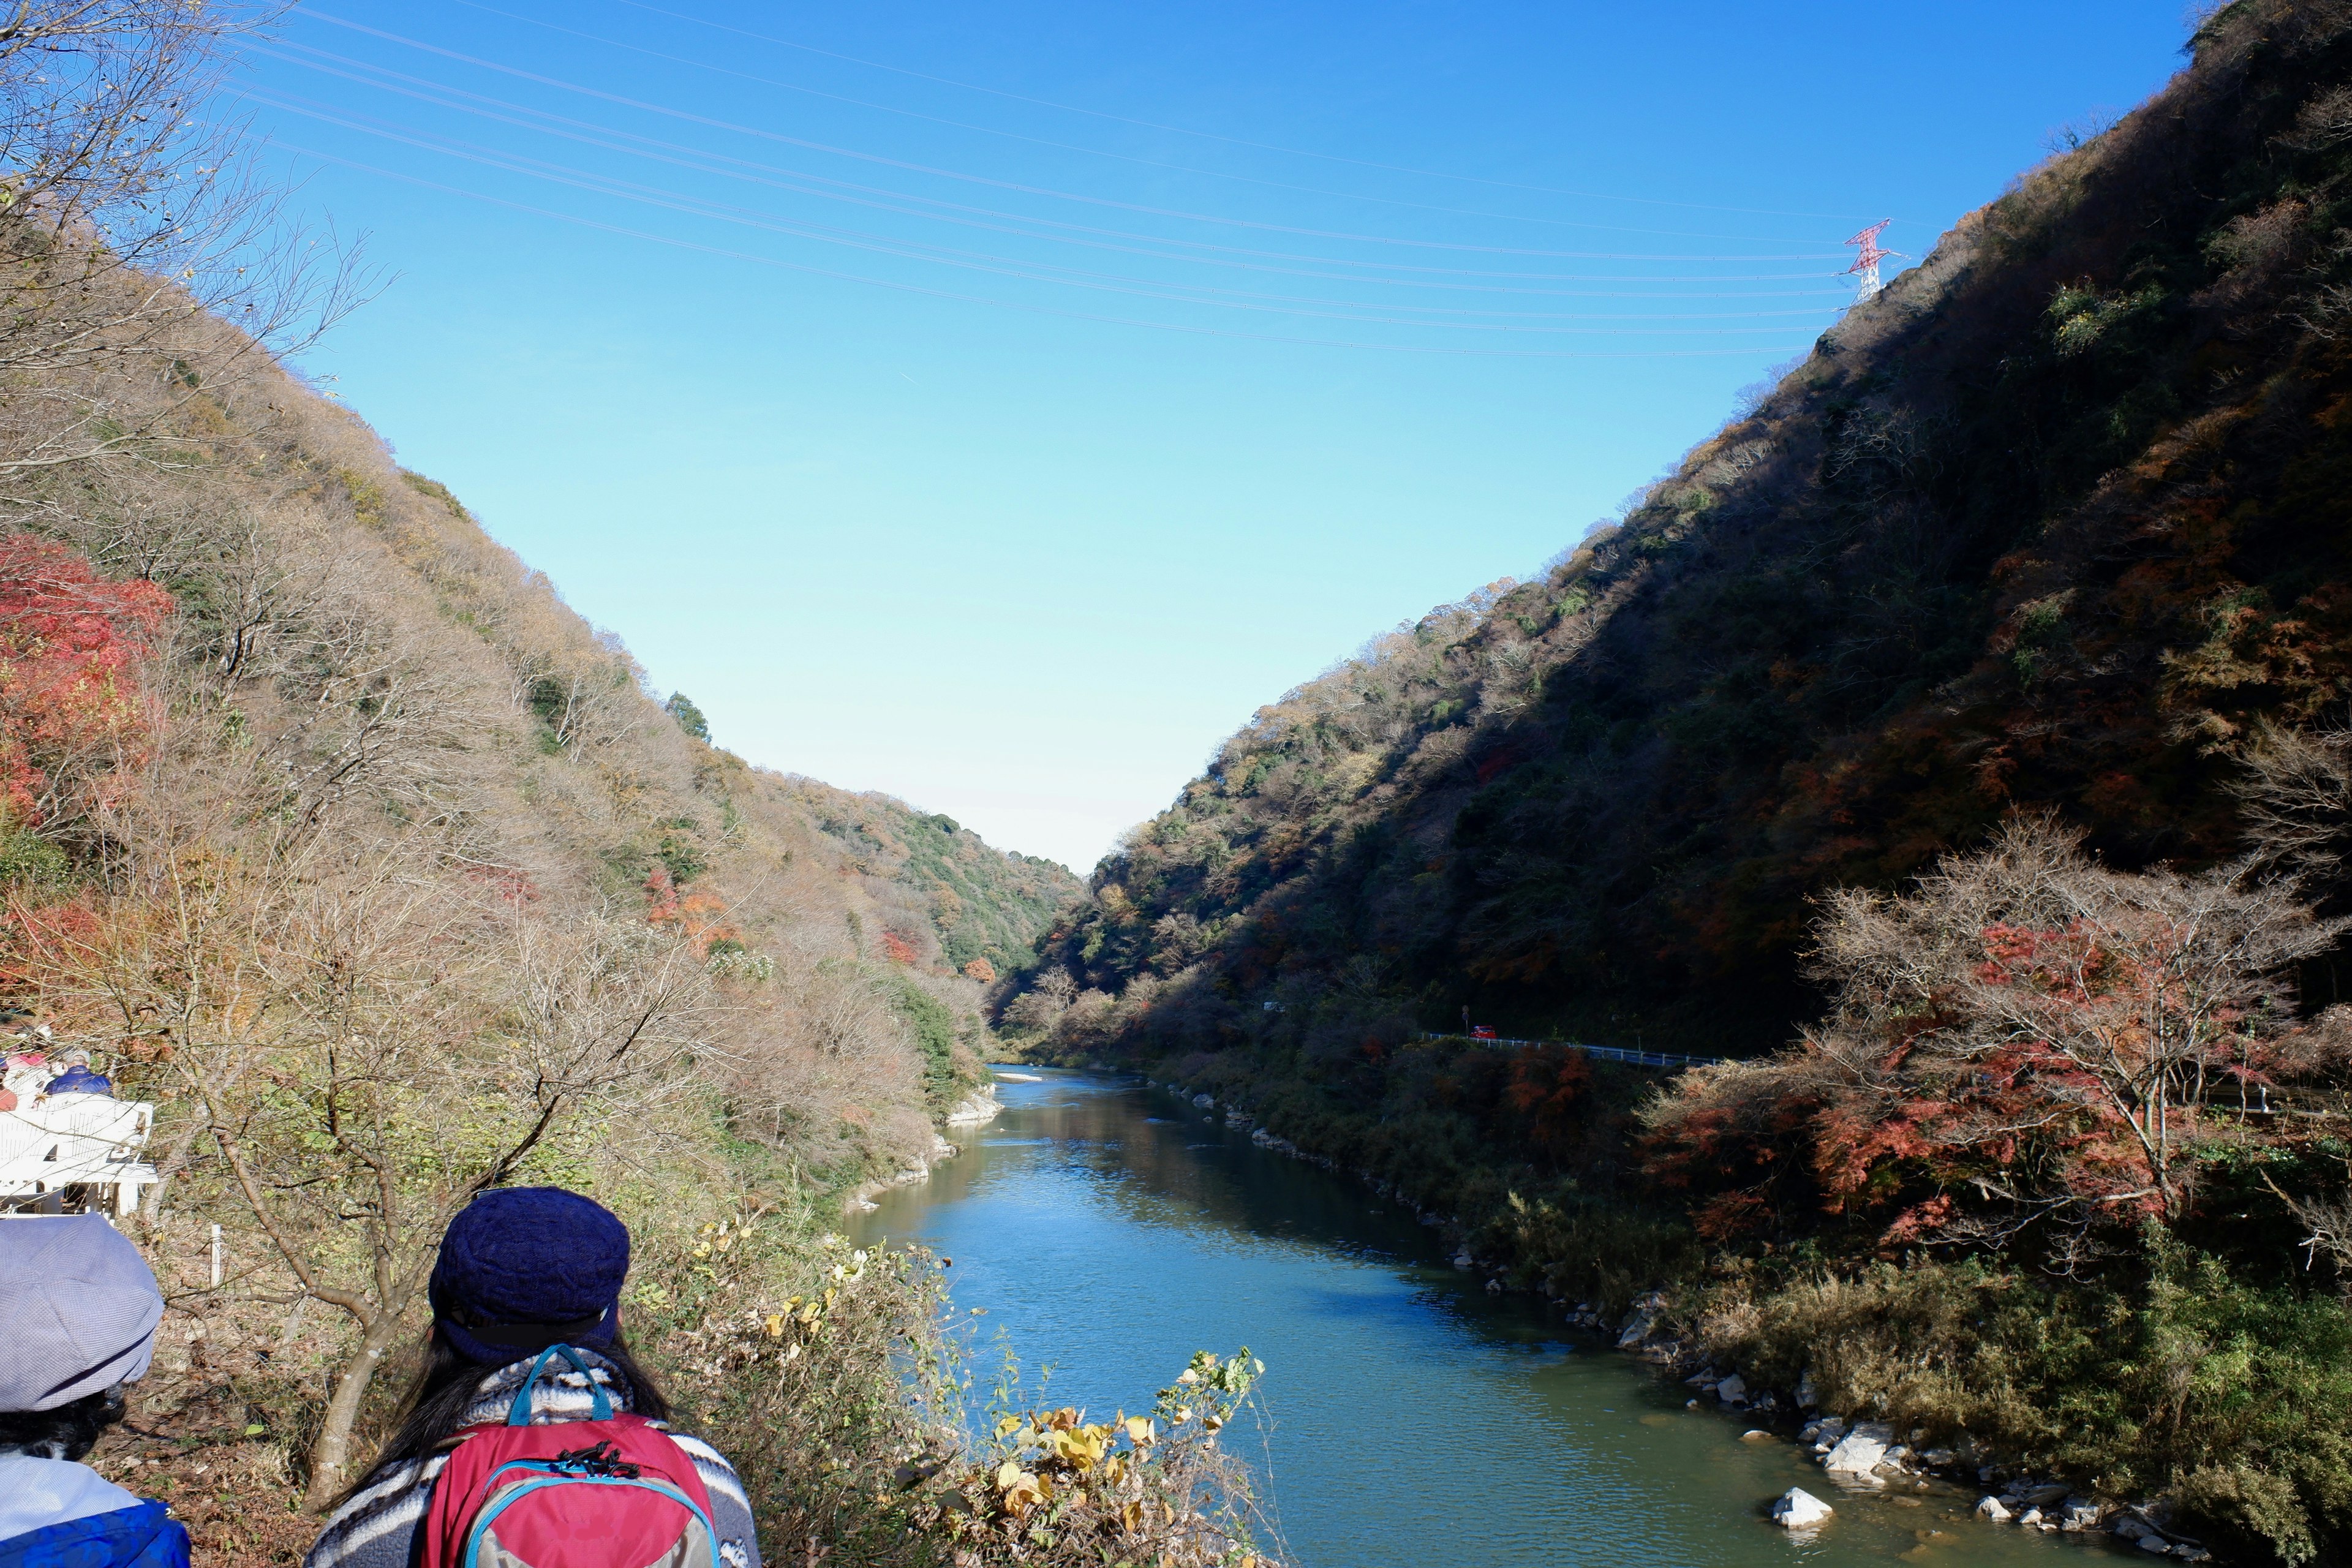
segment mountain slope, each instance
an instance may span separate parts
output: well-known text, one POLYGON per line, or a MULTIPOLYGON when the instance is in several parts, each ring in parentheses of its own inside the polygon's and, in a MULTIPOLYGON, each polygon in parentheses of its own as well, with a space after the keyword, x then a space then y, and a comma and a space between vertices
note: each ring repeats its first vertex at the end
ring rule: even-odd
POLYGON ((1092 894, 1048 944, 1039 976, 1066 973, 1023 1016, 1041 1024, 1062 993, 1103 992, 1069 1026, 1202 1049, 1312 1030, 1310 998, 1352 994, 1343 1033, 1445 1025, 1469 1007, 1514 1031, 1738 1052, 1774 1046, 1819 1005, 1796 973, 1810 897, 1835 884, 1890 885, 2022 804, 2057 805, 2117 864, 2226 856, 2238 841, 2228 781, 2253 725, 2311 723, 2344 703, 2352 639, 2347 321, 2352 319, 2352 58, 2336 6, 2231 6, 2200 32, 2193 68, 2109 132, 2027 174, 1843 321, 1750 414, 1729 424, 1543 582, 1501 585, 1401 631, 1259 713, 1177 802, 1097 869, 1092 894))
MULTIPOLYGON (((166 304, 150 338, 12 373, 0 436, 0 1004, 90 1055, 123 1097, 153 1103, 152 1184, 130 1226, 221 1336, 268 1349, 238 1363, 255 1399, 277 1404, 305 1448, 264 1462, 242 1481, 276 1513, 289 1473, 317 1506, 341 1489, 392 1405, 375 1373, 422 1326, 424 1277, 447 1219, 485 1187, 545 1182, 598 1194, 630 1222, 643 1253, 696 1279, 696 1236, 766 1216, 761 1268, 728 1284, 779 1302, 834 1267, 819 1239, 848 1191, 940 1158, 939 1121, 984 1079, 983 964, 1019 953, 1076 879, 893 802, 756 768, 692 735, 613 636, 590 626, 434 482, 401 469, 373 431, 289 375, 245 335, 56 233, 19 207, 0 215, 0 268, 25 293, 61 258, 77 289, 166 304), (205 1296, 194 1237, 209 1226, 251 1294, 205 1296), (10 423, 63 406, 105 440, 54 462, 55 430, 10 423), (265 1301, 326 1304, 273 1330, 265 1301)), ((656 1354, 666 1329, 700 1331, 656 1266, 631 1308, 656 1354)), ((147 1385, 148 1421, 209 1387, 201 1372, 147 1385)), ((0 352, 26 331, 22 314, 0 324, 0 352)))
POLYGON ((2352 1110, 2352 1020, 2339 980, 2352 867, 2352 6, 2338 0, 2241 0, 2201 24, 2189 69, 2114 130, 2028 174, 1822 339, 1805 361, 1538 583, 1501 583, 1395 632, 1257 713, 1168 810, 1131 833, 999 1005, 1025 1050, 1066 1060, 1119 1059, 1192 1089, 1455 1227, 1468 1264, 1616 1326, 1681 1374, 1728 1368, 1785 1411, 1801 1391, 1953 1453, 1952 1479, 2053 1478, 2084 1497, 2147 1501, 2232 1561, 2342 1562, 2352 1537, 2352 1196, 2342 1184, 2352 1110), (1467 1024, 1538 1036, 1747 1058, 1673 1076, 1613 1066, 1568 1047, 1483 1048, 1467 1024))

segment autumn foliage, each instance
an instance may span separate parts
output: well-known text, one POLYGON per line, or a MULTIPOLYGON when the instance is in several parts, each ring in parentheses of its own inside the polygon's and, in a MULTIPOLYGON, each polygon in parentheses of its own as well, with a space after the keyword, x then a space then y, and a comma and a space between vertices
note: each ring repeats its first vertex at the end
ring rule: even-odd
POLYGON ((106 800, 140 749, 145 724, 139 683, 140 668, 171 605, 170 595, 151 581, 108 582, 74 551, 23 534, 0 536, 0 828, 37 828, 56 824, 106 800))
POLYGON ((1652 1168, 1666 1183, 1697 1191, 1701 1228, 1716 1238, 1793 1221, 1807 1203, 1880 1226, 1882 1243, 1966 1243, 2000 1247, 2030 1235, 2049 1260, 2073 1268, 2145 1220, 2178 1225, 2198 1203, 2202 1168, 2216 1155, 2292 1146, 2308 1134, 2297 1107, 2345 1065, 2347 1026, 2336 1014, 2298 1020, 2292 967, 2330 946, 2350 921, 2315 916, 2292 879, 2236 865, 2198 875, 2113 872, 2084 854, 2078 837, 2041 817, 2017 817, 1980 853, 1950 858, 1900 897, 1846 890, 1827 900, 1812 962, 1834 999, 1828 1016, 1781 1057, 1690 1073, 1651 1111, 1652 1168))
POLYGON ((1529 1141, 1548 1158, 1558 1160, 1569 1154, 1575 1138, 1582 1132, 1583 1100, 1591 1084, 1591 1058, 1583 1051, 1568 1047, 1545 1046, 1531 1048, 1512 1058, 1510 1081, 1504 1097, 1507 1105, 1526 1118, 1529 1141))

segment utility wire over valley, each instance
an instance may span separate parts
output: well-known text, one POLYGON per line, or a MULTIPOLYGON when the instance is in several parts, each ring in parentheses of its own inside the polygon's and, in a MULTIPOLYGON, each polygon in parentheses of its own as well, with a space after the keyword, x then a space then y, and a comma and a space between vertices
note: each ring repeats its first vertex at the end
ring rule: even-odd
POLYGON ((263 77, 244 93, 254 109, 326 130, 331 146, 276 138, 298 155, 562 223, 755 265, 989 307, 1203 334, 1408 352, 1554 357, 1783 356, 1800 350, 1855 297, 1816 216, 1592 193, 1307 151, 1213 131, 1195 132, 886 65, 628 0, 678 25, 661 49, 594 30, 572 10, 559 20, 465 0, 465 8, 569 40, 582 61, 561 72, 500 57, 494 44, 414 36, 321 9, 298 12, 296 36, 251 47, 263 77), (1803 223, 1803 237, 1635 226, 1559 210, 1494 211, 1212 168, 786 80, 731 44, 724 60, 682 51, 714 33, 941 89, 1260 153, 1577 201, 1617 201, 1803 223), (996 155, 1006 142, 1149 172, 1089 179, 1086 162, 1036 178, 996 155), (1513 242, 1513 229, 1620 235, 1654 242, 1640 250, 1513 242), (799 113, 809 103, 890 117, 862 138, 799 113), (946 152, 912 154, 898 145, 908 126, 951 133, 946 152), (682 96, 645 60, 729 85, 682 96), (369 53, 323 47, 327 26, 369 53), (1349 209, 1388 210, 1393 220, 1364 224, 1349 209), (1166 194, 1179 182, 1197 182, 1190 199, 1166 194), (753 153, 789 148, 789 163, 753 153), (297 89, 306 75, 330 96, 297 89))

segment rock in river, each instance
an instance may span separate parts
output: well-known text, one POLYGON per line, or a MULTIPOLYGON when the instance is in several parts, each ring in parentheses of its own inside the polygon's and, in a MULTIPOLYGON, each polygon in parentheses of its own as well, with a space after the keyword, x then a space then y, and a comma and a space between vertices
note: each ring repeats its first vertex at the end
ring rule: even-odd
POLYGON ((1831 1506, 1801 1489, 1792 1488, 1773 1503, 1770 1515, 1774 1522, 1790 1530, 1805 1529, 1817 1525, 1833 1512, 1831 1506))

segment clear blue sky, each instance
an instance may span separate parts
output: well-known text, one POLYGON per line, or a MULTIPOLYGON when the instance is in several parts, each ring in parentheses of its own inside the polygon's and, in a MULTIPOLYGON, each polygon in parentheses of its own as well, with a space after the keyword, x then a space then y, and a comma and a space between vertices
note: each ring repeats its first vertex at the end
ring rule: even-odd
POLYGON ((1555 554, 1723 419, 1739 388, 1806 346, 1846 298, 1840 241, 1887 216, 1886 244, 1911 254, 2037 159, 2058 127, 2130 107, 2180 65, 2178 0, 1990 0, 1918 5, 1654 3, 1101 5, 897 0, 852 7, 703 0, 310 0, 249 62, 247 112, 307 180, 303 202, 359 230, 396 280, 308 361, 419 470, 444 481, 592 620, 621 633, 660 689, 689 693, 723 742, 753 761, 946 811, 1003 845, 1087 868, 1124 828, 1161 807, 1250 712, 1392 625, 1555 554))

